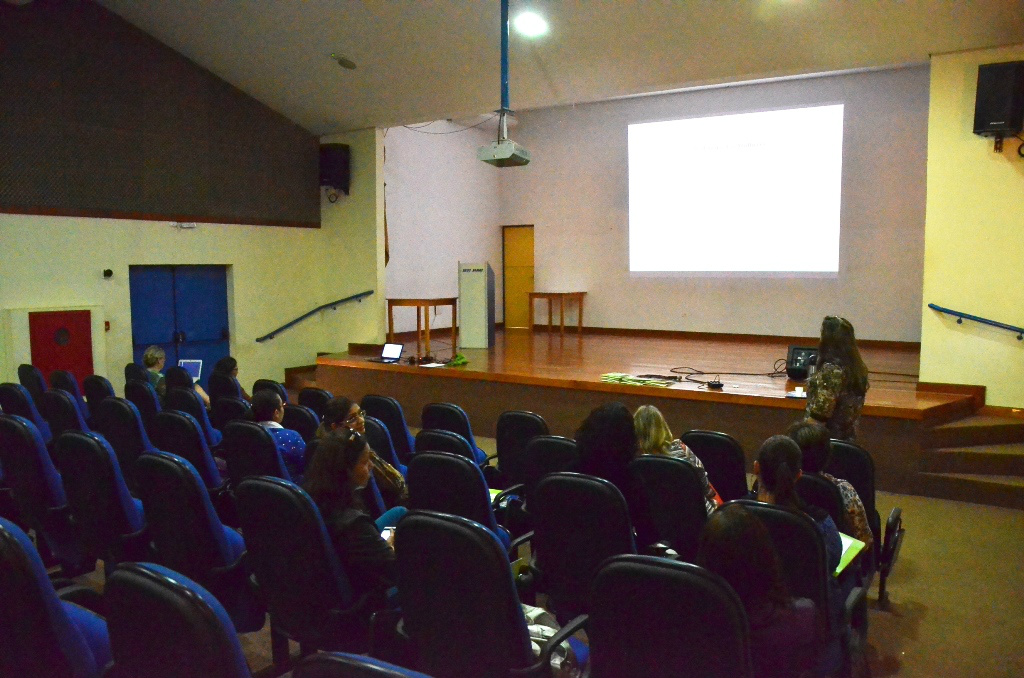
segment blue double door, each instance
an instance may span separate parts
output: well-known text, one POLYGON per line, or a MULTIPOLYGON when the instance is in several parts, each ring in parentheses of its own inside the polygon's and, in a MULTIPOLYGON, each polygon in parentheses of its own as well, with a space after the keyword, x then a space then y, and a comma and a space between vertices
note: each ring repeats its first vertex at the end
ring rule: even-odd
POLYGON ((133 353, 135 361, 141 365, 143 352, 150 345, 160 346, 166 353, 166 367, 175 366, 181 359, 201 359, 203 363, 200 384, 205 387, 215 362, 230 354, 227 293, 227 267, 212 266, 129 266, 129 277, 131 304, 133 353))

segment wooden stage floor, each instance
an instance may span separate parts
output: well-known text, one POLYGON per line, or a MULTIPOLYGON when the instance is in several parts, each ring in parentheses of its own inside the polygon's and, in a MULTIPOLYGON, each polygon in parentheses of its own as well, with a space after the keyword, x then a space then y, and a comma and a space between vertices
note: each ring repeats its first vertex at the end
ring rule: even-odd
MULTIPOLYGON (((785 396, 798 384, 770 374, 785 357, 792 338, 713 336, 672 337, 512 330, 498 332, 493 349, 462 349, 469 364, 455 368, 428 368, 406 363, 387 365, 344 353, 322 356, 317 359, 317 383, 323 388, 357 398, 370 392, 391 395, 401 401, 410 425, 417 426, 422 405, 441 400, 460 403, 468 412, 476 432, 493 437, 497 415, 508 409, 530 409, 544 416, 554 434, 571 435, 592 407, 609 400, 619 400, 632 408, 648 402, 660 407, 676 434, 692 428, 722 430, 738 438, 750 457, 762 441, 801 416, 806 401, 785 396), (709 391, 704 385, 684 380, 665 388, 601 382, 602 373, 671 375, 673 368, 691 368, 705 373, 697 379, 719 378, 724 384, 722 391, 709 391)), ((876 457, 876 464, 896 482, 879 481, 880 488, 905 492, 928 427, 969 414, 980 404, 965 392, 918 384, 919 349, 916 345, 864 342, 860 349, 870 371, 870 384, 862 419, 860 440, 876 457)), ((432 340, 434 353, 443 359, 452 355, 449 342, 432 340)), ((415 341, 406 344, 406 355, 415 354, 415 341)), ((814 340, 798 343, 813 346, 814 340)))

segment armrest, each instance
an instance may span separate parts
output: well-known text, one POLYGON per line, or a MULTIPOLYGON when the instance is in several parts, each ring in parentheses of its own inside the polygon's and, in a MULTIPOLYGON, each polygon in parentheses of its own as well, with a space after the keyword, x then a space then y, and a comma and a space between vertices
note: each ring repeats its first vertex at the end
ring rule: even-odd
POLYGON ((512 553, 517 552, 518 548, 524 544, 529 543, 532 539, 534 535, 534 531, 530 531, 511 541, 508 553, 512 553))
POLYGON ((845 602, 843 614, 843 622, 845 627, 850 629, 858 637, 860 648, 866 643, 868 621, 867 598, 867 590, 862 587, 856 587, 851 590, 845 602))
POLYGON ((100 616, 106 616, 107 612, 105 603, 102 594, 89 587, 81 585, 72 585, 57 590, 57 594, 60 600, 73 603, 89 610, 100 616))
POLYGON ((502 500, 510 496, 516 495, 519 489, 525 487, 524 485, 520 484, 521 485, 516 485, 501 491, 491 500, 492 509, 498 509, 502 500))
POLYGON ((543 646, 538 660, 531 666, 520 669, 511 669, 509 675, 514 677, 541 676, 551 675, 550 669, 551 655, 555 648, 567 640, 573 635, 585 627, 590 618, 586 615, 580 615, 561 627, 543 646))
POLYGON ((665 542, 657 542, 648 546, 644 550, 645 554, 673 560, 679 560, 681 556, 665 542))
POLYGON ((887 520, 884 535, 884 542, 882 546, 879 568, 885 572, 888 573, 896 561, 899 553, 905 531, 902 525, 902 512, 900 507, 894 507, 887 520))

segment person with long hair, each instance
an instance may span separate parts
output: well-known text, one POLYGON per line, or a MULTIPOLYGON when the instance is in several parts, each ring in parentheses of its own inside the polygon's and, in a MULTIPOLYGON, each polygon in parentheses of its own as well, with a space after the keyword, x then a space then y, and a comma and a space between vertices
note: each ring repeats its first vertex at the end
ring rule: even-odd
MULTIPOLYGON (((365 413, 359 404, 344 396, 340 396, 331 399, 325 406, 323 418, 315 434, 316 439, 320 439, 337 431, 350 430, 365 436, 365 413)), ((391 506, 404 505, 408 499, 408 489, 405 479, 397 469, 382 458, 371 447, 371 460, 375 480, 386 505, 391 506)))
POLYGON ((633 416, 639 450, 641 454, 654 454, 670 456, 685 461, 697 469, 703 487, 706 509, 709 516, 723 501, 709 480, 703 464, 693 451, 680 440, 674 437, 667 423, 659 409, 652 405, 643 405, 637 409, 633 416))
POLYGON ((368 593, 378 596, 378 603, 383 603, 387 596, 387 590, 396 585, 397 577, 393 539, 384 539, 380 532, 386 527, 394 527, 407 511, 404 507, 392 508, 375 521, 369 515, 362 504, 361 491, 369 483, 373 468, 370 449, 362 435, 350 429, 342 429, 331 435, 321 438, 304 476, 303 486, 320 510, 331 541, 357 595, 368 593))
MULTIPOLYGON (((217 361, 214 365, 212 374, 224 375, 237 381, 238 373, 238 364, 236 359, 231 356, 225 356, 217 361)), ((252 399, 239 382, 239 389, 244 400, 251 403, 252 399)))
POLYGON ((813 666, 816 635, 816 610, 813 602, 804 598, 795 599, 790 596, 783 578, 778 556, 767 530, 757 517, 741 505, 732 504, 722 507, 710 516, 701 533, 696 564, 721 576, 735 591, 743 604, 748 616, 754 674, 757 678, 798 676, 813 666))
MULTIPOLYGON (((800 448, 794 440, 784 435, 776 435, 767 439, 760 448, 754 466, 754 471, 757 478, 757 500, 804 513, 811 518, 822 538, 825 547, 828 573, 832 573, 838 565, 842 554, 842 544, 837 526, 827 512, 819 508, 805 504, 796 492, 796 482, 802 473, 802 456, 800 448)), ((841 618, 845 597, 850 592, 843 590, 835 577, 829 576, 829 612, 836 628, 841 618)))
POLYGON ((638 444, 632 416, 627 408, 620 402, 610 402, 593 409, 575 433, 580 458, 577 471, 604 479, 617 487, 626 500, 639 548, 643 548, 659 540, 646 497, 638 481, 629 471, 628 465, 638 454, 638 444))
POLYGON ((857 426, 868 388, 868 370, 858 350, 852 324, 844 318, 826 315, 821 326, 821 333, 815 372, 808 381, 806 416, 825 424, 833 438, 851 441, 855 440, 857 426))

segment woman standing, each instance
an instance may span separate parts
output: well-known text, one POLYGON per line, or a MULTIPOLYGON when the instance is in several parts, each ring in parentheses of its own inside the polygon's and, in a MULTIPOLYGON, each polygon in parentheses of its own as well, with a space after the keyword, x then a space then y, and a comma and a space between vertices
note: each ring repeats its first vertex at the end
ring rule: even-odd
POLYGON ((853 441, 868 387, 868 370, 858 351, 852 324, 846 319, 834 316, 826 316, 822 323, 816 371, 808 381, 807 417, 823 423, 828 429, 832 438, 853 441))

